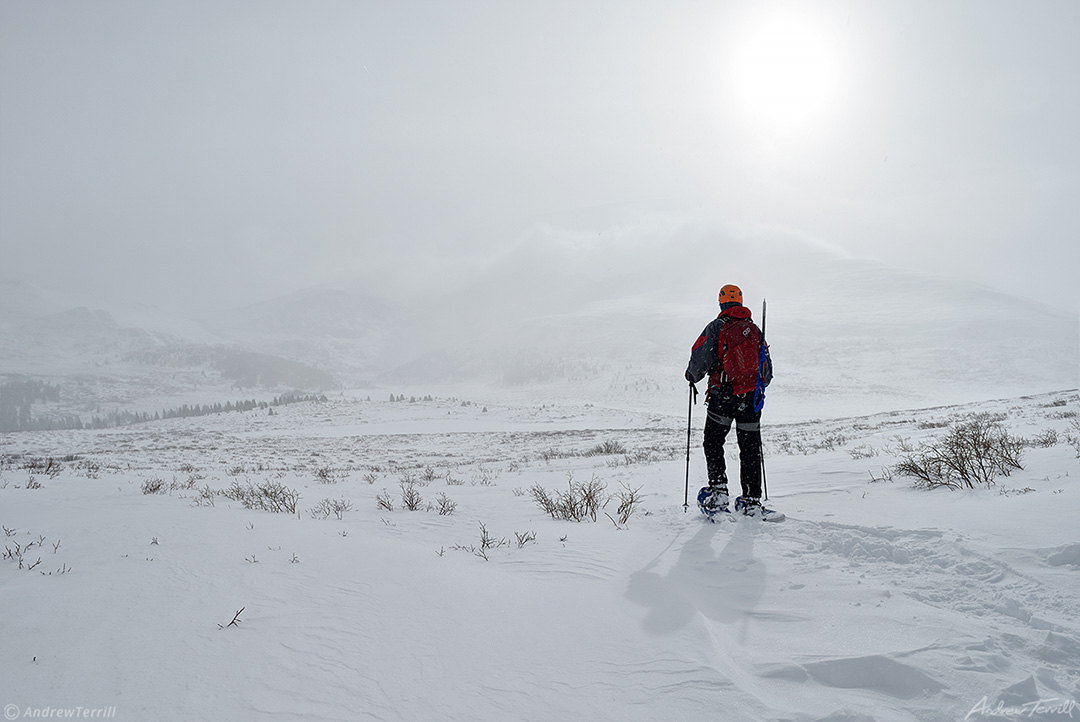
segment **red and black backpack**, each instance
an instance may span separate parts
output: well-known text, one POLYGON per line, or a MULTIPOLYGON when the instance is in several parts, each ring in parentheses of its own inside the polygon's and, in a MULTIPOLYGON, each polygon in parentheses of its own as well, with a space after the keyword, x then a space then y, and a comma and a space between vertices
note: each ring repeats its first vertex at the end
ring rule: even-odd
POLYGON ((730 317, 720 328, 718 344, 718 355, 719 361, 717 372, 720 376, 719 381, 731 383, 733 394, 738 395, 752 391, 756 388, 758 380, 760 344, 761 340, 759 331, 749 318, 730 317))

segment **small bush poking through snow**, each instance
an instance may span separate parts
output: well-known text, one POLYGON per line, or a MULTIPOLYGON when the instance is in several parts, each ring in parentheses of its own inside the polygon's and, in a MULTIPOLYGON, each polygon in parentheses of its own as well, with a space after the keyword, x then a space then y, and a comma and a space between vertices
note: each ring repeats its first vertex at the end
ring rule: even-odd
POLYGON ((83 460, 76 465, 76 469, 85 474, 88 478, 95 479, 99 478, 103 465, 99 462, 92 460, 83 460))
POLYGON ((915 478, 917 487, 932 488, 942 486, 957 488, 973 488, 977 484, 991 486, 998 475, 1009 476, 1014 469, 1020 469, 1025 440, 1008 435, 998 419, 983 414, 970 421, 954 426, 946 438, 921 445, 893 467, 896 473, 915 478))
POLYGON ((166 486, 164 480, 158 477, 153 477, 147 479, 142 483, 141 488, 143 494, 162 494, 166 493, 166 486))
POLYGON ((407 510, 412 511, 417 511, 421 509, 423 504, 423 500, 421 494, 415 489, 415 484, 402 481, 400 485, 402 506, 407 510))
MULTIPOLYGON (((480 546, 472 545, 455 545, 450 548, 469 552, 487 561, 489 560, 488 550, 499 548, 510 544, 506 538, 498 538, 491 535, 486 528, 482 521, 479 525, 480 531, 480 546)), ((520 548, 524 544, 518 544, 520 548)))
POLYGON ((174 476, 172 481, 168 485, 168 490, 170 493, 174 491, 184 491, 194 489, 198 479, 194 476, 190 476, 186 481, 178 481, 175 476, 174 476))
POLYGON ((217 496, 217 492, 208 485, 204 485, 197 495, 193 497, 193 501, 196 506, 215 506, 215 497, 217 496))
POLYGON ((329 484, 335 484, 345 476, 341 474, 328 465, 315 470, 314 475, 316 483, 329 484))
MULTIPOLYGON (((23 468, 27 469, 32 474, 43 474, 53 479, 63 471, 63 464, 55 458, 51 457, 45 458, 32 458, 25 463, 23 468)), ((69 457, 73 460, 77 457, 69 457)))
POLYGON ((1080 419, 1073 419, 1069 422, 1073 433, 1066 433, 1066 440, 1074 449, 1076 453, 1076 457, 1080 460, 1080 419))
POLYGON ((473 475, 471 481, 472 486, 496 486, 495 480, 499 477, 499 472, 481 464, 473 475))
POLYGON ((571 473, 568 480, 568 488, 566 492, 557 490, 550 492, 537 483, 528 490, 538 507, 553 518, 578 522, 588 519, 596 521, 599 510, 606 504, 607 500, 604 493, 606 486, 598 477, 594 476, 587 482, 575 482, 571 473))
POLYGON ((479 525, 480 531, 480 535, 481 549, 487 550, 485 549, 498 548, 509 543, 506 538, 497 538, 491 535, 487 530, 485 525, 481 522, 479 525))
POLYGON ((441 493, 436 497, 437 503, 437 510, 439 515, 446 516, 453 514, 457 507, 457 503, 451 500, 445 495, 445 494, 441 493))
POLYGON ((878 452, 871 444, 862 444, 851 448, 847 450, 852 459, 858 460, 872 458, 876 456, 878 452))
POLYGON ((1056 430, 1048 428, 1031 439, 1032 445, 1043 448, 1049 448, 1058 444, 1059 440, 1059 436, 1056 430))
POLYGON ((344 498, 337 499, 323 498, 311 511, 312 517, 318 519, 326 519, 332 514, 340 521, 343 517, 344 513, 353 509, 352 503, 344 498))
POLYGON ((639 494, 641 487, 633 488, 624 484, 623 490, 614 494, 612 498, 616 499, 619 503, 617 510, 618 524, 625 525, 636 510, 641 500, 639 494))
POLYGON ((623 454, 627 453, 626 447, 618 441, 609 440, 596 445, 585 451, 583 455, 587 457, 602 455, 606 455, 623 454))
POLYGON ((256 485, 249 482, 245 485, 235 481, 221 495, 239 502, 246 508, 262 510, 275 513, 296 513, 296 507, 300 497, 299 492, 283 485, 279 482, 263 481, 256 485))

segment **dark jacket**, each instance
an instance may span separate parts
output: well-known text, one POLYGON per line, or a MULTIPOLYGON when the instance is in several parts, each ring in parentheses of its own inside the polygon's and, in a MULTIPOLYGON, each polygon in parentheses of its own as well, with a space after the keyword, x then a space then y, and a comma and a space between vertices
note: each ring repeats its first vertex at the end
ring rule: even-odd
MULTIPOLYGON (((689 381, 696 383, 706 376, 710 376, 709 389, 723 389, 724 381, 719 354, 720 329, 731 319, 744 319, 751 320, 751 311, 744 306, 736 305, 722 311, 717 318, 708 324, 692 347, 690 358, 685 376, 689 381)), ((772 381, 772 364, 767 344, 764 348, 765 363, 762 375, 766 386, 772 381)), ((729 384, 725 392, 731 393, 729 384)))

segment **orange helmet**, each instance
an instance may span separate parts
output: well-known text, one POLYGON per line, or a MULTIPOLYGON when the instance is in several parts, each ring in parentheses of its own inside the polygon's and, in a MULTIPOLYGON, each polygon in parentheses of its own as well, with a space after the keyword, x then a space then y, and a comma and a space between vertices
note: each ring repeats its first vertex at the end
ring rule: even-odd
POLYGON ((737 303, 741 305, 743 301, 742 292, 738 286, 731 284, 721 287, 719 294, 719 304, 732 303, 737 303))

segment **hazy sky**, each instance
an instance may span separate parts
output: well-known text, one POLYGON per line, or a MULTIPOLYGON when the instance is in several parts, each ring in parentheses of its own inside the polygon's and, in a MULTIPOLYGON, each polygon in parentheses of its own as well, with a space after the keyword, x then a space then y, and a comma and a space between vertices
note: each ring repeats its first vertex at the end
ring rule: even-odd
MULTIPOLYGON (((779 227, 891 263, 974 280, 1070 309, 1080 304, 1080 2, 1029 1, 766 2, 593 0, 398 2, 233 0, 154 2, 0 1, 0 274, 100 297, 156 300, 170 306, 240 303, 326 280, 367 278, 386 291, 437 285, 539 224, 598 231, 656 211, 714 218, 743 227, 779 227)), ((722 268, 723 258, 687 258, 722 268)))

